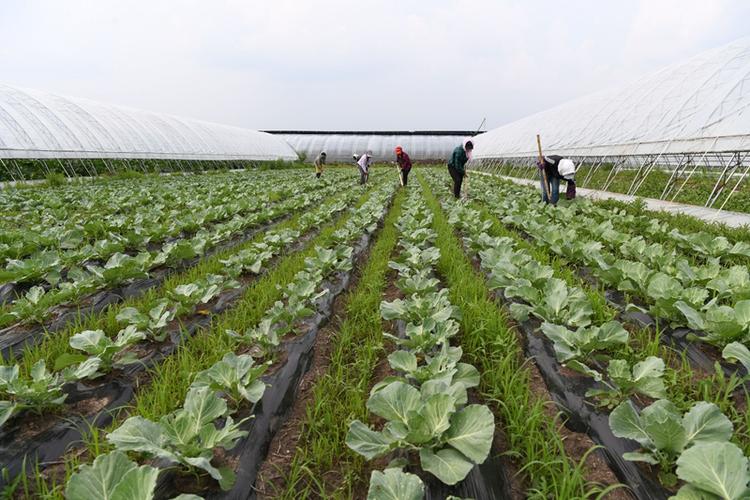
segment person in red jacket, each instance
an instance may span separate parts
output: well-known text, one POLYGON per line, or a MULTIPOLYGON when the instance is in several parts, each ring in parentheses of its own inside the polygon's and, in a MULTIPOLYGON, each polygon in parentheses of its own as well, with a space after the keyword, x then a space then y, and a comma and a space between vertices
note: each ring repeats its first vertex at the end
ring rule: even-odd
POLYGON ((407 186, 408 175, 412 166, 410 158, 406 152, 405 153, 400 145, 395 148, 396 159, 398 166, 403 186, 407 186))

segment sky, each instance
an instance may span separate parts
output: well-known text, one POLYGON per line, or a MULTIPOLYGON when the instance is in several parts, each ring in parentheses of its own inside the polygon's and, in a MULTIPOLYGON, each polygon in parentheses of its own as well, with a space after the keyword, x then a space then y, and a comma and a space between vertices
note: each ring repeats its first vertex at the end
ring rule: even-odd
POLYGON ((743 0, 612 0, 608 1, 500 0, 305 1, 301 0, 0 0, 0 81, 7 84, 255 129, 362 130, 475 130, 485 117, 487 130, 575 98, 621 84, 708 49, 750 34, 750 2, 743 0))

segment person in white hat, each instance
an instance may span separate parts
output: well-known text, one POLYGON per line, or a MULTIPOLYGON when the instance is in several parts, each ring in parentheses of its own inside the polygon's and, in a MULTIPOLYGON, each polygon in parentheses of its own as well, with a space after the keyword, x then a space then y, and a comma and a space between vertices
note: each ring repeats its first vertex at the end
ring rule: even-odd
POLYGON ((565 180, 567 183, 566 198, 571 199, 575 198, 575 164, 572 160, 564 158, 558 155, 545 156, 543 163, 537 162, 537 165, 540 171, 540 183, 542 199, 543 203, 551 203, 555 206, 559 199, 559 194, 560 180, 565 180), (545 187, 545 178, 541 174, 542 168, 546 174, 547 186, 545 187), (549 189, 551 201, 547 197, 547 187, 549 189))
POLYGON ((366 184, 369 177, 369 169, 372 163, 372 151, 369 150, 361 156, 357 162, 358 167, 360 172, 360 185, 366 184))
POLYGON ((321 178, 323 170, 323 166, 326 162, 327 154, 325 151, 321 151, 319 155, 315 159, 314 163, 316 174, 316 178, 321 178))

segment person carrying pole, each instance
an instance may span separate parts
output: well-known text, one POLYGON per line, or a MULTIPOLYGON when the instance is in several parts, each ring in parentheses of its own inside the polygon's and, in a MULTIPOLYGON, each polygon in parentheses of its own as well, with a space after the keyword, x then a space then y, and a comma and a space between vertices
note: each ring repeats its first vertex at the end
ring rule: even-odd
POLYGON ((365 185, 369 177, 369 169, 372 163, 372 151, 368 150, 366 153, 361 156, 357 162, 358 167, 360 172, 360 185, 365 185))
POLYGON ((401 183, 402 186, 407 186, 408 176, 411 169, 412 165, 409 155, 405 152, 401 146, 397 146, 395 149, 396 159, 398 166, 401 183))
POLYGON ((450 159, 448 163, 448 169, 452 179, 453 179, 453 191, 455 198, 459 199, 460 197, 461 185, 466 172, 465 167, 466 163, 469 161, 473 148, 473 142, 469 139, 467 139, 462 146, 457 146, 453 151, 450 159))
POLYGON ((543 203, 551 203, 555 206, 559 199, 559 189, 561 180, 567 181, 566 199, 574 199, 576 194, 575 185, 575 165, 573 161, 562 157, 558 155, 542 156, 541 160, 536 162, 540 173, 540 184, 542 199, 543 203))
POLYGON ((326 162, 327 155, 325 151, 321 151, 319 155, 315 159, 314 163, 316 174, 316 178, 321 178, 323 170, 323 166, 326 162))

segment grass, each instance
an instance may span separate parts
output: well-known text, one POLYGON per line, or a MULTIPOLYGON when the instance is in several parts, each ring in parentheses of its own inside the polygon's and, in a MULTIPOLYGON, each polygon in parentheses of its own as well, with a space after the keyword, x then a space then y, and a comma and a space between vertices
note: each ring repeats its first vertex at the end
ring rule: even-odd
POLYGON ((286 499, 314 497, 329 498, 352 498, 354 486, 363 480, 363 459, 348 449, 345 443, 348 422, 356 418, 367 420, 366 403, 373 371, 383 355, 382 328, 379 306, 386 285, 389 259, 397 243, 398 233, 394 225, 400 215, 404 197, 403 189, 396 197, 392 207, 385 220, 384 226, 373 246, 356 288, 346 296, 345 318, 333 339, 330 364, 327 372, 316 383, 312 390, 311 401, 307 407, 298 446, 292 461, 283 491, 276 492, 277 497, 286 499), (340 473, 339 484, 333 485, 326 481, 326 474, 333 469, 340 473))
MULTIPOLYGON (((94 330, 101 329, 113 336, 120 328, 115 318, 124 307, 134 307, 140 310, 150 310, 164 295, 166 290, 170 290, 179 285, 193 282, 209 274, 219 273, 224 267, 221 261, 263 240, 266 232, 261 232, 245 243, 220 251, 208 258, 202 260, 194 266, 183 272, 176 273, 167 278, 161 286, 147 290, 144 294, 139 297, 127 300, 113 307, 109 307, 101 313, 90 316, 84 319, 80 318, 63 330, 46 336, 43 342, 36 346, 26 348, 19 362, 22 372, 27 373, 32 365, 40 359, 44 359, 48 367, 53 365, 58 356, 66 352, 71 352, 69 345, 69 340, 72 335, 83 330, 94 330)), ((278 224, 274 228, 279 230, 286 229, 309 229, 299 227, 299 218, 301 214, 297 213, 287 220, 278 224)), ((343 195, 337 194, 322 202, 321 205, 332 199, 338 199, 343 195)))
MULTIPOLYGON (((180 407, 196 373, 211 366, 228 352, 235 350, 236 345, 230 337, 223 334, 225 329, 243 330, 258 323, 264 313, 282 294, 280 286, 290 282, 298 271, 304 268, 304 260, 314 253, 315 246, 327 246, 332 240, 332 234, 346 223, 348 217, 344 216, 336 222, 323 226, 316 237, 305 244, 305 249, 283 257, 273 269, 246 289, 242 296, 232 309, 214 319, 210 327, 200 330, 190 337, 186 336, 174 354, 149 371, 148 384, 136 388, 136 397, 132 406, 123 410, 110 426, 108 430, 118 427, 124 417, 138 415, 155 421, 180 407)), ((51 491, 50 498, 55 498, 62 486, 68 480, 80 458, 73 453, 64 458, 66 474, 59 484, 49 484, 37 469, 31 480, 45 483, 42 488, 51 491)), ((83 443, 87 450, 87 458, 92 461, 96 456, 111 451, 111 446, 102 439, 102 433, 98 429, 85 437, 83 443)), ((369 189, 357 199, 355 206, 359 206, 367 200, 370 194, 369 189)), ((33 491, 44 491, 38 487, 33 491)))
POLYGON ((438 270, 450 288, 450 300, 462 310, 461 322, 463 334, 460 341, 468 362, 475 364, 482 374, 480 389, 485 400, 490 403, 507 437, 508 454, 520 464, 528 483, 528 496, 536 498, 584 498, 605 493, 600 487, 587 483, 582 465, 573 463, 566 455, 562 439, 556 428, 560 421, 551 421, 544 410, 549 402, 535 395, 531 388, 531 373, 517 335, 509 323, 506 311, 490 298, 484 277, 475 271, 434 195, 420 174, 417 174, 424 190, 426 202, 435 215, 433 223, 438 234, 437 245, 441 251, 438 270))
MULTIPOLYGON (((47 315, 46 310, 49 308, 62 303, 75 303, 78 298, 73 291, 61 291, 57 288, 54 294, 47 294, 42 297, 39 304, 39 310, 44 311, 42 317, 46 319, 47 315)), ((250 216, 258 216, 252 225, 242 230, 244 231, 266 224, 272 223, 272 215, 264 211, 264 209, 254 210, 243 215, 250 216)), ((219 227, 221 224, 229 222, 228 218, 223 218, 212 222, 202 228, 210 231, 219 227)), ((268 203, 273 203, 289 193, 275 191, 270 193, 268 203)), ((0 270, 0 283, 12 278, 16 274, 10 271, 4 271, 0 270)), ((0 327, 11 325, 17 321, 12 318, 5 320, 0 320, 0 327)), ((237 233, 233 233, 230 237, 219 243, 220 245, 229 241, 231 236, 235 236, 242 231, 238 231, 237 233)), ((83 297, 87 296, 96 291, 95 289, 84 293, 83 297)), ((338 179, 335 185, 343 184, 342 179, 338 179)), ((181 239, 188 239, 189 236, 182 235, 181 239)), ((167 235, 163 234, 164 240, 168 239, 167 235)), ((311 186, 310 191, 314 190, 315 186, 311 186)), ((106 288, 106 286, 98 289, 99 290, 106 288)), ((9 310, 13 306, 7 306, 9 310)))
MULTIPOLYGON (((746 452, 750 452, 750 418, 742 406, 737 404, 737 397, 748 400, 747 390, 742 386, 746 381, 734 374, 728 376, 718 367, 711 373, 702 373, 695 370, 688 359, 686 352, 677 351, 662 341, 661 329, 658 325, 652 328, 631 328, 629 344, 610 352, 612 359, 626 359, 631 365, 651 355, 662 358, 667 366, 664 377, 668 398, 683 412, 688 411, 697 401, 705 401, 713 403, 732 421, 735 430, 732 440, 746 452)), ((563 261, 563 270, 572 277, 575 263, 569 263, 543 251, 538 247, 529 244, 524 240, 520 240, 521 245, 526 244, 528 252, 539 261, 550 264, 545 258, 545 253, 555 260, 563 261)), ((602 302, 611 310, 603 296, 603 289, 593 290, 586 291, 596 311, 602 302)), ((494 220, 492 231, 496 231, 500 221, 494 220)), ((500 232, 513 232, 502 227, 500 232)), ((603 319, 600 317, 594 322, 598 323, 603 319)), ((636 207, 634 210, 645 211, 636 207)), ((697 226, 704 224, 697 221, 697 226)), ((693 230, 700 230, 694 225, 693 230)), ((557 267, 555 275, 560 272, 557 267)), ((682 216, 687 219, 696 220, 682 216)))
MULTIPOLYGON (((332 243, 332 234, 346 223, 348 216, 344 216, 336 222, 322 227, 318 235, 306 244, 304 249, 282 258, 275 268, 248 287, 235 305, 227 312, 214 318, 210 327, 199 331, 194 335, 185 339, 176 353, 168 358, 151 373, 151 381, 148 387, 138 392, 132 413, 151 419, 155 419, 176 409, 181 405, 196 372, 208 368, 230 351, 234 351, 236 343, 231 338, 223 333, 228 329, 242 331, 257 324, 265 313, 282 295, 281 286, 291 282, 296 274, 304 268, 306 258, 313 254, 316 246, 327 247, 332 243)), ((359 206, 366 201, 370 194, 369 190, 359 198, 354 206, 359 206)))

